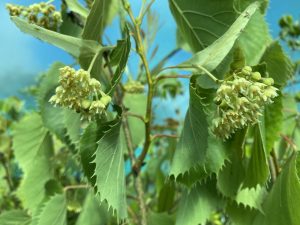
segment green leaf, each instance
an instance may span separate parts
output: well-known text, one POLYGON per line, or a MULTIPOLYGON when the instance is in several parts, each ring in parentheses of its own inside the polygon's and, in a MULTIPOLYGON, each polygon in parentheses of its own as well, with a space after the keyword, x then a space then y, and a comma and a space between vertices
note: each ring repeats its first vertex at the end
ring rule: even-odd
POLYGON ((294 74, 294 70, 293 65, 291 61, 287 55, 284 52, 282 48, 278 42, 274 42, 269 45, 261 59, 261 62, 266 62, 267 66, 267 71, 272 78, 274 79, 275 83, 276 84, 281 85, 285 85, 289 79, 291 79, 294 74))
POLYGON ((188 42, 194 52, 199 51, 207 47, 224 34, 230 25, 234 22, 236 15, 233 9, 233 0, 218 0, 214 1, 204 0, 192 0, 188 1, 184 0, 169 0, 170 7, 173 15, 179 28, 180 32, 185 40, 188 42))
POLYGON ((16 125, 14 135, 14 143, 13 147, 15 156, 18 163, 24 173, 24 176, 18 191, 21 199, 25 207, 33 211, 38 204, 42 201, 45 195, 45 188, 44 186, 47 181, 52 178, 52 169, 50 160, 53 154, 52 143, 51 137, 49 136, 48 131, 44 127, 40 116, 34 113, 25 117, 16 125))
POLYGON ((170 175, 175 177, 179 181, 191 186, 196 181, 200 181, 213 173, 217 173, 223 166, 228 157, 227 147, 220 141, 216 139, 213 135, 209 133, 209 128, 210 118, 212 115, 209 104, 211 103, 214 90, 210 89, 202 89, 194 83, 196 82, 195 77, 191 80, 190 91, 190 102, 188 111, 185 120, 184 125, 173 159, 171 167, 170 175))
POLYGON ((178 28, 176 30, 176 45, 177 47, 182 49, 188 52, 192 52, 192 51, 189 45, 185 39, 184 38, 182 34, 178 28))
POLYGON ((107 23, 110 6, 112 1, 110 0, 97 0, 99 1, 94 1, 91 9, 89 14, 88 15, 85 26, 84 27, 82 35, 82 38, 86 40, 94 40, 100 43, 101 43, 102 35, 105 27, 107 23))
POLYGON ((246 174, 245 179, 242 186, 250 188, 255 187, 259 184, 260 185, 264 185, 267 180, 269 176, 269 170, 267 158, 267 154, 265 144, 265 138, 264 121, 261 123, 257 124, 254 128, 254 142, 252 146, 250 161, 246 170, 246 174))
POLYGON ((250 207, 251 209, 255 209, 261 211, 259 212, 263 212, 262 207, 262 205, 266 192, 265 188, 259 185, 255 187, 257 188, 250 188, 252 189, 247 188, 239 190, 238 194, 234 197, 234 199, 237 204, 241 204, 245 207, 250 207))
POLYGON ((266 144, 266 151, 267 153, 271 152, 275 142, 280 139, 280 133, 282 128, 283 122, 283 112, 282 114, 283 109, 282 96, 281 94, 273 100, 275 102, 269 105, 265 106, 264 115, 265 126, 266 144))
POLYGON ((98 146, 95 154, 96 156, 94 162, 96 165, 95 171, 96 181, 97 188, 100 195, 101 200, 107 200, 108 204, 117 214, 117 218, 122 220, 127 217, 126 193, 125 180, 124 155, 125 147, 120 134, 121 123, 121 119, 117 117, 114 121, 110 122, 110 128, 103 136, 98 142, 98 146))
POLYGON ((117 65, 117 67, 112 78, 111 82, 111 86, 110 86, 108 91, 106 92, 111 95, 112 95, 114 90, 120 81, 122 77, 122 75, 126 67, 127 62, 131 48, 131 44, 130 40, 129 31, 127 27, 126 28, 126 36, 125 40, 119 40, 116 47, 112 52, 110 57, 112 65, 117 65))
POLYGON ((30 217, 25 211, 21 210, 12 210, 10 211, 6 211, 2 213, 1 212, 0 219, 0 224, 5 225, 29 225, 31 221, 31 219, 30 217))
POLYGON ((205 161, 206 152, 208 147, 208 140, 209 132, 208 127, 207 116, 205 112, 200 98, 196 92, 196 88, 192 83, 190 86, 190 99, 189 108, 186 115, 183 128, 172 162, 170 174, 174 176, 175 178, 182 174, 186 173, 192 168, 203 165, 205 161))
POLYGON ((196 184, 191 190, 186 192, 182 197, 181 201, 179 204, 176 221, 176 225, 188 225, 205 224, 206 221, 215 210, 222 207, 223 201, 219 197, 214 185, 209 183, 204 185, 196 184))
POLYGON ((83 208, 76 223, 76 225, 106 225, 108 222, 108 213, 107 209, 104 208, 104 205, 100 205, 95 196, 91 191, 86 197, 83 207, 83 208))
POLYGON ((62 13, 62 19, 63 21, 61 25, 60 24, 59 32, 62 34, 71 36, 76 37, 81 37, 82 30, 81 23, 80 19, 75 19, 75 21, 74 22, 73 14, 68 13, 67 8, 62 8, 61 15, 62 13))
POLYGON ((64 195, 60 194, 61 195, 56 195, 52 197, 46 202, 38 216, 38 221, 37 225, 67 225, 66 216, 67 213, 66 200, 64 195))
POLYGON ((158 212, 162 212, 170 210, 173 206, 175 197, 175 183, 172 181, 167 181, 163 186, 159 192, 158 198, 157 209, 158 212))
POLYGON ((253 222, 255 218, 260 212, 257 210, 246 208, 244 206, 231 203, 232 204, 228 204, 226 208, 226 212, 232 222, 233 225, 253 225, 253 222))
MULTIPOLYGON (((146 112, 147 96, 144 94, 137 94, 125 93, 123 101, 124 106, 131 112, 140 115, 144 116, 146 112)), ((134 147, 139 146, 137 145, 141 144, 144 139, 145 135, 145 130, 143 121, 137 118, 128 116, 128 122, 129 128, 131 132, 132 140, 134 147)))
POLYGON ((81 118, 80 114, 68 109, 64 109, 64 122, 66 129, 66 135, 71 143, 72 144, 77 148, 79 143, 80 137, 81 121, 80 116, 81 118))
POLYGON ((96 179, 94 175, 95 171, 95 163, 93 163, 95 157, 95 153, 97 148, 97 141, 99 141, 103 134, 102 135, 101 128, 95 123, 91 123, 85 130, 80 140, 80 145, 79 149, 80 149, 81 162, 83 169, 85 175, 92 185, 95 185, 96 179))
POLYGON ((262 10, 260 10, 262 14, 264 14, 268 6, 269 2, 269 0, 236 0, 234 1, 235 9, 239 11, 243 11, 246 7, 252 3, 257 1, 258 2, 260 3, 260 9, 262 10))
POLYGON ((264 203, 263 207, 264 215, 257 216, 253 225, 269 225, 296 224, 300 224, 300 217, 299 210, 298 206, 300 205, 300 186, 299 177, 297 176, 296 165, 297 154, 294 153, 285 166, 282 171, 280 175, 277 179, 270 192, 267 196, 264 203))
POLYGON ((258 64, 266 49, 268 45, 271 41, 271 38, 269 33, 268 26, 265 20, 263 15, 258 11, 255 12, 249 22, 240 36, 238 40, 238 44, 243 50, 247 65, 254 65, 258 64))
POLYGON ((70 36, 66 35, 60 34, 56 32, 45 29, 34 24, 27 23, 27 22, 17 17, 11 17, 12 20, 16 25, 22 32, 27 33, 43 41, 62 49, 77 58, 79 57, 84 58, 88 57, 92 57, 101 49, 101 45, 94 41, 90 40, 84 40, 70 36))
MULTIPOLYGON (((82 39, 87 40, 92 40, 102 44, 102 37, 104 30, 106 26, 111 20, 113 8, 120 3, 115 0, 94 0, 92 7, 86 21, 82 34, 82 39)), ((99 75, 102 74, 103 67, 102 56, 100 53, 96 59, 91 72, 92 77, 99 79, 99 75)), ((88 69, 91 62, 94 56, 89 57, 80 57, 79 62, 82 68, 86 70, 88 69)))
POLYGON ((166 213, 161 213, 149 212, 148 215, 148 224, 151 225, 174 225, 175 223, 173 216, 170 215, 166 213))
POLYGON ((192 58, 180 64, 179 66, 183 66, 200 65, 210 71, 214 70, 222 61, 227 55, 229 53, 238 37, 243 33, 242 31, 246 26, 251 18, 258 8, 260 6, 256 3, 253 3, 243 12, 226 32, 225 34, 218 39, 212 44, 208 47, 192 56, 192 58))
POLYGON ((67 5, 70 10, 80 15, 81 17, 82 15, 82 18, 86 20, 88 16, 89 12, 89 10, 79 3, 78 0, 66 0, 67 5))
POLYGON ((245 177, 245 171, 244 166, 242 160, 243 149, 244 141, 246 133, 246 129, 236 132, 235 135, 226 143, 228 148, 231 152, 231 156, 230 154, 229 160, 218 174, 217 177, 218 177, 217 182, 217 186, 219 190, 224 196, 231 197, 235 197, 245 177))

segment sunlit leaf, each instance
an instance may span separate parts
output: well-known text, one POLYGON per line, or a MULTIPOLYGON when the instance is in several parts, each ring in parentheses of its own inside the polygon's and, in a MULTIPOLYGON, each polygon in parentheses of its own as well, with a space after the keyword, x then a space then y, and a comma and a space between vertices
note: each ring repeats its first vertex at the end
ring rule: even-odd
POLYGON ((271 38, 269 33, 268 26, 265 20, 263 15, 258 11, 256 11, 251 18, 249 22, 246 27, 245 27, 238 40, 238 42, 243 51, 246 60, 246 64, 249 65, 254 65, 258 64, 266 49, 268 45, 271 41, 271 38))
POLYGON ((121 122, 120 118, 117 118, 109 124, 110 128, 105 133, 98 142, 98 146, 95 154, 96 156, 94 161, 93 161, 96 165, 95 172, 97 189, 99 193, 101 200, 107 200, 108 204, 117 214, 118 219, 124 220, 127 216, 127 208, 126 197, 125 178, 124 155, 125 147, 120 134, 121 122))
POLYGON ((64 195, 56 195, 52 197, 44 204, 44 205, 38 217, 38 225, 67 225, 67 213, 66 200, 64 195))
POLYGON ((83 207, 83 208, 76 223, 76 225, 106 225, 108 221, 108 212, 106 208, 104 208, 105 204, 104 204, 100 206, 100 202, 96 200, 96 195, 95 197, 94 193, 90 192, 86 197, 83 207))
POLYGON ((222 61, 230 51, 238 37, 242 34, 244 29, 259 6, 257 3, 253 3, 244 11, 223 35, 212 44, 203 50, 197 53, 190 59, 180 64, 179 66, 184 66, 199 65, 205 68, 210 71, 214 70, 222 61))
POLYGON ((101 45, 94 41, 90 40, 85 40, 66 35, 60 34, 56 32, 48 30, 37 25, 28 23, 25 21, 17 17, 11 17, 12 20, 22 32, 27 33, 43 41, 53 45, 64 50, 72 55, 77 58, 80 56, 82 58, 90 57, 94 55, 101 49, 101 45))
POLYGON ((120 81, 122 77, 122 75, 126 67, 127 62, 131 48, 131 44, 130 39, 128 28, 126 28, 126 38, 123 40, 119 40, 116 47, 112 52, 110 58, 112 64, 117 66, 111 81, 111 84, 108 91, 107 92, 112 95, 114 90, 120 81))
POLYGON ((219 190, 224 196, 231 197, 235 197, 240 187, 245 176, 245 170, 242 159, 243 149, 243 145, 245 137, 246 129, 236 132, 234 136, 227 143, 227 147, 231 150, 229 160, 218 174, 217 177, 218 177, 217 182, 217 186, 219 190))
POLYGON ((254 140, 251 151, 251 155, 250 160, 247 167, 245 179, 242 186, 250 188, 256 187, 259 183, 259 185, 264 185, 266 182, 269 176, 269 169, 267 159, 266 142, 265 131, 264 122, 257 124, 254 129, 254 140))
POLYGON ((217 140, 209 131, 210 121, 211 116, 210 109, 207 104, 211 103, 211 96, 214 90, 206 89, 202 89, 195 84, 195 81, 193 77, 190 87, 190 99, 189 108, 185 118, 184 126, 173 158, 170 174, 180 181, 188 185, 192 185, 195 181, 203 179, 213 173, 217 173, 222 167, 227 157, 226 149, 221 140, 217 140))
POLYGON ((264 215, 258 215, 253 225, 266 225, 273 224, 271 225, 294 224, 300 224, 300 216, 298 208, 300 204, 300 184, 296 169, 296 160, 297 156, 295 153, 289 160, 283 169, 280 175, 277 179, 270 192, 267 196, 263 205, 264 215))
POLYGON ((280 137, 280 132, 282 128, 283 122, 283 110, 282 95, 280 95, 274 99, 274 103, 271 104, 266 106, 265 107, 264 115, 265 127, 266 133, 265 131, 266 139, 266 152, 270 152, 274 146, 275 141, 276 141, 281 138, 280 137))
POLYGON ((0 216, 0 224, 5 225, 29 225, 31 221, 31 219, 30 217, 25 211, 21 210, 10 210, 12 211, 7 211, 3 212, 0 216))
POLYGON ((222 207, 223 201, 218 195, 213 185, 214 184, 208 184, 202 185, 198 184, 194 186, 191 190, 187 191, 182 197, 182 199, 179 205, 178 212, 176 220, 176 225, 182 225, 180 224, 190 225, 201 224, 205 224, 206 221, 210 216, 218 207, 222 207))
POLYGON ((82 5, 80 3, 78 0, 66 0, 66 2, 70 10, 76 13, 77 13, 85 19, 86 19, 89 13, 89 10, 82 5))
POLYGON ((262 62, 266 62, 267 66, 267 71, 269 74, 269 76, 273 78, 275 82, 275 84, 282 85, 286 84, 289 79, 293 76, 295 71, 294 70, 292 62, 290 60, 281 47, 278 42, 273 42, 273 43, 269 45, 264 54, 261 60, 262 62))
POLYGON ((188 1, 182 0, 169 0, 170 7, 173 15, 178 25, 180 32, 183 37, 189 44, 194 52, 202 50, 207 47, 224 34, 233 22, 234 22, 236 15, 233 8, 233 0, 219 0, 215 1, 203 0, 192 0, 188 1))
POLYGON ((14 136, 14 143, 13 147, 15 156, 20 166, 24 173, 24 176, 18 191, 20 197, 25 207, 33 211, 38 204, 42 201, 45 195, 45 188, 44 186, 47 181, 52 178, 53 174, 52 167, 50 160, 53 153, 52 145, 52 141, 46 128, 44 128, 40 115, 34 113, 27 116, 18 123, 15 129, 14 136))

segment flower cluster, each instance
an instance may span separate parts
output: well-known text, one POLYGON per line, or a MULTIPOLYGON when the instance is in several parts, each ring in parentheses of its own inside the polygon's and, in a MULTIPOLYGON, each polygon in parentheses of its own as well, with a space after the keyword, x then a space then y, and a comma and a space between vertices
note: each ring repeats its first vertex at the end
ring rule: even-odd
POLYGON ((105 94, 101 89, 101 85, 99 81, 93 78, 91 78, 89 72, 82 69, 80 69, 77 71, 70 67, 66 66, 60 69, 60 86, 57 87, 55 95, 51 97, 49 101, 54 104, 69 108, 74 110, 90 120, 92 116, 102 114, 107 106, 111 101, 111 97, 105 94))
POLYGON ((129 93, 143 93, 145 89, 144 85, 140 82, 138 81, 132 81, 134 80, 127 82, 124 86, 124 90, 129 93))
POLYGON ((217 113, 217 117, 213 119, 213 126, 212 130, 214 134, 222 139, 228 139, 236 130, 259 122, 259 118, 262 114, 264 105, 273 103, 272 99, 276 97, 278 89, 273 86, 274 82, 273 78, 262 78, 260 72, 253 72, 251 67, 247 66, 232 75, 232 79, 223 81, 223 82, 218 89, 214 101, 218 106, 217 113))
POLYGON ((59 25, 62 21, 61 14, 60 12, 56 10, 54 5, 43 2, 39 3, 33 4, 27 7, 25 6, 15 5, 11 4, 7 4, 6 7, 8 9, 11 16, 17 16, 21 17, 25 19, 30 23, 33 23, 44 28, 52 30, 57 30, 57 29, 59 25))

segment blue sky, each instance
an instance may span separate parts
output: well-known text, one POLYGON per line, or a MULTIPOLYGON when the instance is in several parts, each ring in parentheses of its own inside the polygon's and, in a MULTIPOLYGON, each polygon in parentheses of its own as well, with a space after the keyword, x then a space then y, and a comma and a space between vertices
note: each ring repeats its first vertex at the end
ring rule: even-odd
MULTIPOLYGON (((46 70, 55 61, 61 61, 65 63, 72 63, 71 57, 60 49, 51 46, 22 33, 10 22, 8 14, 5 9, 6 0, 0 1, 0 25, 1 29, 0 42, 1 57, 0 55, 0 97, 4 97, 17 94, 19 89, 33 82, 39 73, 46 70)), ((160 14, 160 23, 162 26, 156 40, 156 43, 162 43, 157 55, 162 57, 173 49, 176 43, 175 24, 169 11, 167 0, 157 0, 152 7, 160 14)), ((267 21, 269 22, 271 31, 273 36, 277 37, 279 30, 277 22, 281 15, 291 13, 295 18, 299 18, 300 12, 300 0, 287 0, 283 1, 275 0, 271 0, 270 7, 267 16, 267 21)), ((114 28, 110 28, 105 32, 114 40, 118 38, 118 32, 115 32, 114 28)), ((8 2, 19 4, 30 4, 38 1, 30 0, 12 0, 8 2)), ((182 54, 174 58, 174 61, 181 61, 186 55, 182 54)), ((134 2, 140 2, 140 0, 132 0, 132 5, 135 9, 140 6, 134 2)), ((134 71, 135 65, 131 63, 129 66, 134 71)), ((55 0, 55 4, 59 4, 60 0, 55 0)))

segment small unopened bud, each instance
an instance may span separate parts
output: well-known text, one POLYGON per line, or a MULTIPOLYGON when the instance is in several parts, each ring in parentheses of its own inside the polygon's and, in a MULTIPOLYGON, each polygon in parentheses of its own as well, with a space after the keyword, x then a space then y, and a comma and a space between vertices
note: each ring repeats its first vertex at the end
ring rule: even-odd
POLYGON ((254 72, 251 74, 251 78, 256 81, 262 80, 261 79, 261 74, 258 72, 254 72))
POLYGON ((87 100, 83 100, 82 102, 81 100, 81 105, 83 109, 88 109, 91 105, 91 101, 87 100))
POLYGON ((274 83, 274 82, 273 78, 263 78, 263 83, 269 86, 273 85, 274 83))
POLYGON ((250 76, 252 71, 252 68, 249 66, 245 66, 242 70, 241 72, 246 76, 250 76))
POLYGON ((100 100, 106 107, 111 101, 111 97, 108 95, 104 95, 106 96, 102 96, 100 100))

